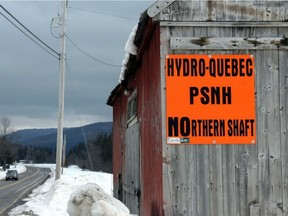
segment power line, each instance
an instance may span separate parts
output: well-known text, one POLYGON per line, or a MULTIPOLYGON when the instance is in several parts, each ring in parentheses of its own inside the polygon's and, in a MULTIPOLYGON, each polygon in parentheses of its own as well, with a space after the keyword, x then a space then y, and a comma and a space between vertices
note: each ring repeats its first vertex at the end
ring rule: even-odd
POLYGON ((133 20, 139 20, 134 18, 123 16, 117 15, 106 13, 101 12, 92 10, 77 8, 78 7, 73 7, 69 6, 68 8, 75 9, 75 10, 79 10, 93 13, 98 14, 109 16, 120 18, 124 19, 133 20))
POLYGON ((14 26, 26 36, 31 40, 45 51, 51 55, 52 56, 58 59, 59 59, 59 56, 54 56, 56 55, 52 53, 46 49, 34 39, 31 37, 25 32, 21 29, 6 16, 1 12, 0 13, 0 14, 14 26))
POLYGON ((89 54, 82 49, 77 45, 66 35, 67 38, 72 45, 73 45, 84 54, 92 59, 97 62, 108 66, 121 68, 123 66, 111 64, 98 59, 89 54))
MULTIPOLYGON (((15 17, 6 9, 0 4, 0 7, 11 17, 21 26, 35 38, 42 44, 51 51, 58 56, 57 58, 59 59, 60 54, 57 52, 52 48, 44 42, 32 32, 24 25, 15 17)), ((2 13, 0 14, 5 18, 19 30, 23 33, 39 46, 47 52, 48 52, 47 50, 33 39, 26 33, 21 29, 6 16, 2 13)), ((51 54, 50 51, 49 53, 51 54)), ((52 55, 55 57, 53 54, 52 55)))
POLYGON ((58 55, 60 54, 57 52, 49 46, 38 37, 25 26, 15 17, 7 10, 1 5, 0 6, 7 14, 8 14, 19 24, 27 31, 39 41, 45 46, 53 52, 58 55))

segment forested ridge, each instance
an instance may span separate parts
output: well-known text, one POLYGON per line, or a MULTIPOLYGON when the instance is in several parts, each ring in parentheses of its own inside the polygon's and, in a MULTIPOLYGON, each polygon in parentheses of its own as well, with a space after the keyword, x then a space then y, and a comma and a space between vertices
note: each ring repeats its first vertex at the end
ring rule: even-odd
MULTIPOLYGON (((78 165, 81 169, 87 169, 97 171, 112 172, 112 131, 108 132, 103 132, 95 131, 94 136, 90 134, 89 139, 85 142, 80 142, 71 148, 67 148, 64 159, 65 159, 64 166, 74 165, 78 165)), ((25 145, 17 143, 13 137, 13 133, 11 133, 10 128, 10 123, 9 119, 2 119, 1 123, 0 146, 0 165, 6 168, 6 164, 12 164, 21 160, 24 160, 28 162, 39 163, 55 163, 56 157, 55 147, 49 146, 37 146, 25 145)), ((56 139, 55 144, 56 146, 56 139)))

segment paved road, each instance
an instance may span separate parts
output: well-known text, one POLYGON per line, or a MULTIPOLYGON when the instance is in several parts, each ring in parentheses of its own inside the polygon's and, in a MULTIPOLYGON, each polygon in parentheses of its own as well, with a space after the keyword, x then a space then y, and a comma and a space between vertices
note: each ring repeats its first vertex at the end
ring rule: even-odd
POLYGON ((17 205, 17 203, 21 201, 21 199, 28 195, 33 189, 41 184, 49 177, 50 169, 44 168, 31 167, 27 167, 27 171, 19 175, 19 177, 18 181, 9 181, 1 180, 0 183, 0 216, 6 216, 8 211, 9 210, 17 205))

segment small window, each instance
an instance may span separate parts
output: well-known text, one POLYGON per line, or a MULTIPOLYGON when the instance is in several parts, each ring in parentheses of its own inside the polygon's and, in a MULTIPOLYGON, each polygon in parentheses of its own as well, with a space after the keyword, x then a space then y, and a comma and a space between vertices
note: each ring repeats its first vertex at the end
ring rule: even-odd
POLYGON ((137 115, 137 92, 136 90, 129 96, 128 101, 128 108, 127 119, 127 123, 130 123, 137 115))

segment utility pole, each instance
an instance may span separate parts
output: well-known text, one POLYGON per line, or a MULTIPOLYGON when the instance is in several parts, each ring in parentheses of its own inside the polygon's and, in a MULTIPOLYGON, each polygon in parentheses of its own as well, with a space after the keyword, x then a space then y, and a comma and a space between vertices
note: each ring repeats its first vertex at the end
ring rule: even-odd
POLYGON ((66 135, 64 135, 63 147, 62 156, 62 175, 63 175, 65 163, 66 161, 66 135))
POLYGON ((62 5, 62 14, 60 22, 61 22, 61 34, 60 55, 60 72, 59 87, 59 91, 58 112, 58 122, 57 139, 56 160, 56 169, 55 180, 56 180, 60 179, 61 173, 62 156, 63 140, 63 130, 64 108, 64 103, 65 81, 65 75, 66 53, 66 30, 67 8, 67 0, 63 0, 62 5))

